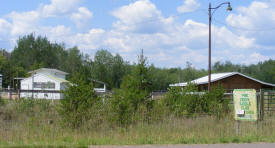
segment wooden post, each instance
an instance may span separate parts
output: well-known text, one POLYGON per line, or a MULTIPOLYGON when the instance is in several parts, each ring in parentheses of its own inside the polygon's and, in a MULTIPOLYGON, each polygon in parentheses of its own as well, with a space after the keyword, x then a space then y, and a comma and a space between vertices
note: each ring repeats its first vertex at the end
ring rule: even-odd
POLYGON ((20 89, 18 89, 18 99, 20 99, 20 89))
POLYGON ((264 94, 263 96, 264 91, 261 89, 260 88, 260 92, 261 106, 261 116, 260 120, 263 121, 264 119, 264 94))
POLYGON ((240 121, 238 119, 236 122, 236 135, 238 136, 240 132, 240 121))
POLYGON ((10 101, 12 98, 11 89, 9 85, 8 88, 8 92, 10 101))
POLYGON ((259 120, 257 120, 256 123, 256 133, 258 136, 258 128, 259 130, 258 125, 259 120))

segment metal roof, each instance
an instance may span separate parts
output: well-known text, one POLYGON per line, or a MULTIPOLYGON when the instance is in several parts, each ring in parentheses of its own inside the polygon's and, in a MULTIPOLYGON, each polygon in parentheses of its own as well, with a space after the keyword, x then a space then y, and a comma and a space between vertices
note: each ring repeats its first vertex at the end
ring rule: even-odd
MULTIPOLYGON (((238 72, 228 72, 224 73, 219 73, 211 74, 211 82, 214 82, 228 77, 238 74, 236 75, 240 75, 247 78, 262 84, 271 86, 275 87, 275 84, 267 83, 253 78, 245 75, 238 72)), ((208 82, 208 75, 203 77, 190 81, 192 82, 190 83, 194 83, 199 85, 200 84, 207 84, 208 82)), ((187 82, 183 82, 185 83, 179 83, 171 84, 168 86, 186 86, 187 84, 187 82)))
MULTIPOLYGON (((47 77, 55 81, 62 83, 65 82, 63 83, 70 82, 64 79, 60 78, 54 76, 41 73, 37 73, 39 74, 35 74, 34 76, 43 75, 41 76, 47 77)), ((22 82, 28 80, 26 79, 31 79, 32 77, 31 75, 30 77, 23 79, 22 82)))
POLYGON ((52 75, 42 74, 43 75, 44 75, 54 80, 61 82, 61 83, 63 82, 67 83, 65 82, 70 82, 64 79, 59 78, 52 75))
POLYGON ((107 83, 103 82, 98 80, 90 79, 91 81, 96 82, 100 84, 102 84, 107 85, 107 83))
POLYGON ((42 71, 47 71, 59 73, 64 75, 68 75, 68 73, 55 69, 45 68, 41 68, 36 70, 34 70, 27 73, 32 73, 30 74, 35 73, 42 71))

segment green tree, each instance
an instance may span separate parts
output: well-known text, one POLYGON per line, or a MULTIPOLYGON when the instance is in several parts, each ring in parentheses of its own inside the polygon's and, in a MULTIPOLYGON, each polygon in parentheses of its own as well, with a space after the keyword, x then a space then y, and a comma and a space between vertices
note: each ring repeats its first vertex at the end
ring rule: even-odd
POLYGON ((128 72, 129 74, 129 69, 127 68, 127 64, 119 54, 115 54, 117 55, 113 57, 112 74, 112 81, 113 85, 115 88, 119 88, 121 84, 123 78, 128 72))
POLYGON ((63 119, 64 123, 69 125, 74 128, 77 128, 81 126, 85 121, 86 121, 93 117, 90 113, 90 109, 96 104, 100 101, 100 98, 96 95, 93 87, 92 84, 86 83, 83 79, 83 75, 80 74, 82 73, 78 73, 73 76, 71 80, 72 83, 68 85, 68 87, 64 92, 64 98, 60 100, 61 105, 60 103, 59 113, 63 119))
POLYGON ((100 50, 98 51, 97 51, 94 57, 93 67, 93 71, 92 75, 94 79, 102 81, 106 83, 107 83, 109 88, 113 88, 111 87, 113 86, 111 77, 112 75, 113 56, 111 53, 106 50, 100 50))
POLYGON ((122 81, 123 77, 131 71, 128 63, 124 61, 122 57, 118 54, 117 53, 114 57, 109 51, 105 50, 101 50, 97 51, 94 57, 94 61, 92 63, 92 78, 98 80, 102 81, 108 84, 108 88, 119 88, 122 81))
POLYGON ((148 110, 152 107, 152 101, 150 95, 152 88, 151 82, 148 70, 149 70, 146 59, 143 54, 143 51, 139 57, 138 63, 136 67, 131 75, 126 75, 123 79, 121 86, 121 89, 117 90, 116 91, 114 97, 112 101, 112 108, 114 113, 115 121, 123 125, 128 125, 136 120, 132 118, 140 107, 145 106, 147 111, 148 110))
POLYGON ((11 61, 13 65, 17 65, 21 66, 25 69, 27 70, 31 70, 30 67, 32 67, 36 62, 39 66, 42 62, 44 66, 54 68, 58 67, 59 62, 60 62, 57 56, 60 52, 60 51, 64 51, 64 47, 62 47, 62 50, 58 50, 61 45, 55 44, 50 43, 46 37, 40 37, 42 36, 35 37, 35 35, 33 34, 29 34, 29 35, 21 37, 18 39, 17 44, 11 54, 11 61))

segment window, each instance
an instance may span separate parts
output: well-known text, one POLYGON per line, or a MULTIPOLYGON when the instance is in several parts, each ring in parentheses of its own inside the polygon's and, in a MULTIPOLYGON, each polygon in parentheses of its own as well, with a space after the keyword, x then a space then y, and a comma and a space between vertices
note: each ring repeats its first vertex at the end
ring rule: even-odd
POLYGON ((55 89, 55 83, 51 82, 35 82, 33 83, 34 87, 34 88, 49 89, 55 89))

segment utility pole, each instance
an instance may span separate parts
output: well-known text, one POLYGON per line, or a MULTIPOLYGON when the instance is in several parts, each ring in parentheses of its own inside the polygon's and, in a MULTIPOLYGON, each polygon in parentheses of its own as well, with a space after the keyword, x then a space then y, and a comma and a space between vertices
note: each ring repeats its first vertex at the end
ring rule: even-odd
POLYGON ((211 7, 211 3, 209 3, 209 10, 208 8, 209 14, 209 40, 208 55, 208 92, 210 92, 211 88, 211 26, 212 16, 216 10, 220 7, 225 4, 229 4, 228 5, 227 11, 232 11, 232 9, 230 3, 231 2, 226 2, 222 3, 216 7, 211 8, 213 7, 211 7), (211 10, 214 9, 214 10, 212 14, 211 10))
POLYGON ((211 88, 211 16, 212 18, 211 9, 211 3, 209 3, 209 46, 208 50, 209 48, 208 53, 208 92, 210 92, 211 88))

